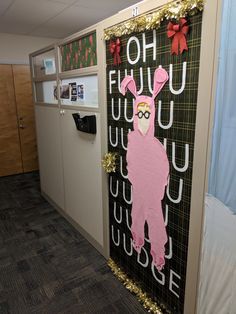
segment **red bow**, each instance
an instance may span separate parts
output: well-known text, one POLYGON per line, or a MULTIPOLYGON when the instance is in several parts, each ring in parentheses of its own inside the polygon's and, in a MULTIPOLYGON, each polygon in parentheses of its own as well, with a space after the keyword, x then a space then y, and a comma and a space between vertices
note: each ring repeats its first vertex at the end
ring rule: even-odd
POLYGON ((121 45, 120 40, 118 37, 115 42, 113 41, 110 42, 110 52, 113 56, 114 53, 114 65, 121 64, 121 60, 120 55, 121 45))
POLYGON ((187 24, 187 20, 183 18, 181 18, 179 24, 174 24, 171 22, 168 23, 167 30, 167 34, 168 38, 172 38, 173 36, 172 42, 171 53, 174 54, 179 55, 179 49, 181 54, 184 50, 188 50, 186 39, 186 36, 188 32, 189 28, 189 26, 185 24, 187 24))

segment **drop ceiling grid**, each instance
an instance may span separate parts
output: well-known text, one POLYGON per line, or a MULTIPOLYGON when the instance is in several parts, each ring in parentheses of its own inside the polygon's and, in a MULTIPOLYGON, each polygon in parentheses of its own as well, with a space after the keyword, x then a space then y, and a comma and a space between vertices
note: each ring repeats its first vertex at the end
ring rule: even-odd
POLYGON ((0 0, 0 32, 44 37, 61 38, 65 37, 75 32, 79 31, 104 19, 133 4, 137 2, 136 0, 83 0, 0 0))

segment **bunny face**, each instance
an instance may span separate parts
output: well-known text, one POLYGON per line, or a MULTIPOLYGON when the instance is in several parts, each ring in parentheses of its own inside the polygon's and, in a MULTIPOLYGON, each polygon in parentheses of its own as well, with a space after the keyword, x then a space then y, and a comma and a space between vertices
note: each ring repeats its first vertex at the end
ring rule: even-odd
POLYGON ((136 115, 138 119, 138 128, 143 135, 145 135, 147 132, 149 128, 150 123, 150 119, 151 111, 149 104, 148 104, 144 102, 140 102, 142 103, 138 103, 137 107, 137 111, 136 115))
POLYGON ((153 96, 151 97, 146 96, 142 95, 140 97, 137 93, 136 84, 132 76, 126 76, 123 80, 121 84, 121 91, 124 96, 128 89, 133 94, 136 99, 134 103, 134 121, 133 125, 135 130, 138 129, 142 135, 146 135, 150 132, 154 134, 155 107, 154 100, 157 95, 161 90, 168 79, 168 75, 166 71, 161 68, 157 68, 154 73, 153 96))
POLYGON ((141 134, 145 136, 153 123, 155 118, 155 114, 154 105, 153 101, 151 97, 143 96, 138 96, 135 102, 134 107, 134 129, 138 129, 141 133, 141 134))

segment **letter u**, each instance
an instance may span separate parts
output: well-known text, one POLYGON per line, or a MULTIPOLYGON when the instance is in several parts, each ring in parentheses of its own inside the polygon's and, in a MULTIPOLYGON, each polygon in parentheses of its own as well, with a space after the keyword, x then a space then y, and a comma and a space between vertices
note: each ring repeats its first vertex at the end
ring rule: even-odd
POLYGON ((161 121, 161 114, 162 102, 160 99, 158 102, 158 122, 159 126, 163 129, 168 129, 172 126, 173 122, 173 112, 174 102, 172 101, 170 101, 170 114, 169 121, 167 125, 163 125, 161 121))
POLYGON ((138 96, 139 95, 143 92, 143 69, 144 68, 140 67, 140 76, 139 74, 140 80, 140 88, 137 92, 138 96))
POLYGON ((117 204, 118 203, 114 202, 113 209, 114 219, 115 217, 116 222, 120 224, 122 221, 122 208, 120 205, 120 211, 119 209, 120 212, 119 217, 120 217, 118 220, 117 215, 117 204))
POLYGON ((113 243, 117 246, 121 245, 120 244, 120 231, 121 230, 117 229, 117 240, 115 240, 114 233, 114 226, 112 225, 111 227, 112 231, 111 229, 113 243))
POLYGON ((130 199, 129 201, 126 197, 126 190, 125 186, 126 184, 123 180, 123 198, 127 204, 132 204, 132 189, 131 185, 129 185, 130 187, 130 199))
POLYGON ((154 264, 153 265, 153 261, 151 267, 151 268, 153 276, 157 282, 161 284, 162 285, 166 284, 165 283, 165 275, 160 271, 158 271, 158 274, 161 275, 161 279, 159 279, 156 275, 155 270, 156 268, 154 264))
POLYGON ((126 175, 124 174, 123 169, 123 158, 124 157, 120 156, 120 172, 122 176, 124 179, 128 179, 128 174, 126 175))
POLYGON ((127 250, 126 243, 126 236, 124 232, 123 234, 123 244, 124 250, 128 256, 132 256, 133 252, 133 251, 132 239, 130 237, 129 241, 130 239, 130 251, 127 250))
POLYGON ((169 189, 170 181, 171 180, 169 180, 166 191, 168 198, 171 202, 176 203, 174 204, 180 203, 180 202, 182 198, 183 184, 183 180, 181 177, 179 181, 179 186, 178 197, 175 199, 173 199, 170 195, 169 189))
MULTIPOLYGON (((147 72, 148 84, 148 88, 150 93, 153 94, 153 90, 152 85, 153 79, 151 79, 151 74, 150 67, 147 67, 147 72)), ((161 64, 160 66, 159 64, 159 68, 162 68, 161 64)))
MULTIPOLYGON (((124 141, 124 131, 122 127, 121 129, 121 144, 123 148, 123 149, 127 151, 127 146, 125 146, 124 141)), ((132 130, 128 129, 128 133, 132 130)))
POLYGON ((180 89, 178 90, 174 90, 173 87, 173 82, 172 84, 173 78, 173 64, 170 64, 169 69, 169 88, 172 94, 177 95, 181 94, 183 91, 185 87, 186 81, 186 76, 187 62, 183 62, 182 80, 182 84, 180 89))
MULTIPOLYGON (((133 112, 131 118, 128 118, 127 113, 127 99, 125 99, 124 104, 124 117, 127 122, 133 122, 133 112)), ((134 98, 133 100, 132 111, 134 107, 134 98)))
POLYGON ((116 190, 117 191, 113 192, 113 188, 112 186, 113 186, 112 180, 113 182, 113 178, 114 177, 110 176, 110 192, 113 197, 117 197, 118 196, 119 188, 119 182, 120 181, 116 180, 116 190))
POLYGON ((166 152, 167 150, 167 138, 164 138, 163 141, 163 145, 166 152))
POLYGON ((129 221, 129 216, 128 209, 126 209, 126 223, 129 230, 131 231, 131 223, 129 221))
POLYGON ((147 68, 148 83, 149 92, 152 94, 153 94, 153 90, 151 80, 151 76, 150 67, 147 68))
MULTIPOLYGON (((141 66, 139 70, 140 74, 139 76, 140 80, 140 88, 137 92, 138 96, 139 95, 143 92, 143 69, 141 66)), ((120 94, 121 92, 121 81, 120 70, 118 70, 118 87, 120 94)), ((134 77, 133 76, 133 69, 131 69, 130 74, 130 76, 134 77)), ((125 70, 125 76, 127 76, 128 75, 127 70, 126 68, 125 70)), ((137 84, 137 81, 136 82, 137 84)))
MULTIPOLYGON (((118 89, 120 93, 122 93, 121 90, 121 79, 120 70, 118 70, 118 89)), ((133 76, 133 69, 131 69, 130 74, 130 76, 134 77, 133 76)), ((127 69, 125 69, 125 76, 124 76, 125 78, 128 74, 127 69)))
POLYGON ((115 133, 116 131, 115 135, 116 133, 115 137, 115 141, 114 144, 112 140, 111 136, 112 138, 111 132, 112 134, 111 127, 110 125, 109 128, 109 138, 110 144, 114 147, 116 147, 118 144, 118 129, 119 128, 115 127, 115 133))
POLYGON ((149 262, 149 258, 147 252, 143 246, 141 249, 141 251, 138 255, 137 260, 138 263, 145 268, 148 266, 149 262), (140 259, 142 251, 146 254, 145 255, 146 259, 144 263, 143 262, 142 263, 140 259))
POLYGON ((168 224, 168 214, 169 208, 167 204, 165 206, 165 226, 169 225, 168 224))
POLYGON ((173 255, 172 243, 172 239, 173 238, 169 237, 169 242, 168 240, 169 248, 169 253, 166 255, 165 256, 166 259, 171 259, 173 255))
POLYGON ((189 163, 189 144, 185 144, 185 157, 184 166, 182 167, 178 167, 176 164, 176 149, 175 142, 172 142, 172 162, 174 169, 180 172, 184 172, 188 169, 189 163))
POLYGON ((112 118, 116 121, 118 121, 120 119, 121 113, 121 100, 119 97, 118 104, 118 112, 117 116, 115 116, 114 111, 114 98, 112 98, 112 104, 111 106, 112 110, 111 108, 112 114, 112 118))

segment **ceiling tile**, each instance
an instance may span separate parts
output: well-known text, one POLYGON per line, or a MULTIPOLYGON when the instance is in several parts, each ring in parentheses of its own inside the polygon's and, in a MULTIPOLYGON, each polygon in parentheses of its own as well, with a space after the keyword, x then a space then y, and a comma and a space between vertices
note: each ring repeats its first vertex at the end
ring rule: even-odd
POLYGON ((99 8, 105 11, 105 13, 108 9, 112 9, 113 12, 116 13, 120 10, 124 9, 124 8, 128 7, 133 4, 137 3, 137 0, 118 0, 120 1, 114 0, 101 0, 97 1, 91 0, 76 0, 76 1, 75 5, 92 8, 90 9, 93 10, 93 8, 99 8))
MULTIPOLYGON (((54 18, 49 21, 43 25, 36 28, 29 34, 34 35, 38 35, 41 31, 45 32, 47 29, 52 31, 56 34, 62 33, 61 34, 60 38, 70 35, 76 32, 96 23, 98 19, 98 15, 96 10, 92 10, 87 8, 82 8, 76 7, 72 7, 68 8, 54 18)), ((43 33, 42 36, 46 36, 43 33)), ((102 17, 99 18, 102 19, 102 17)))
POLYGON ((26 34, 30 31, 28 30, 31 29, 35 26, 29 23, 21 22, 15 20, 14 23, 9 23, 8 21, 4 21, 2 17, 0 20, 0 29, 2 33, 20 34, 26 34))
POLYGON ((0 4, 0 16, 1 16, 5 13, 6 9, 4 6, 3 8, 0 4))
POLYGON ((10 6, 13 2, 13 0, 1 0, 0 5, 0 16, 4 14, 5 12, 10 6))
POLYGON ((56 2, 65 4, 70 5, 76 2, 76 0, 47 0, 51 2, 56 2))
POLYGON ((57 28, 55 29, 50 28, 42 26, 28 33, 27 34, 27 35, 34 36, 45 37, 61 39, 62 38, 67 37, 68 33, 64 30, 61 30, 57 28))
POLYGON ((60 3, 50 2, 46 0, 34 1, 36 0, 18 0, 13 3, 9 9, 3 17, 9 21, 9 23, 14 23, 15 20, 19 22, 21 21, 27 23, 25 24, 30 24, 34 25, 41 24, 63 11, 67 6, 67 5, 60 3))
POLYGON ((11 5, 11 3, 12 3, 16 0, 1 0, 0 5, 0 6, 4 7, 8 8, 7 7, 11 5))
POLYGON ((26 34, 36 36, 62 38, 72 34, 96 23, 137 2, 134 0, 68 0, 0 0, 0 31, 3 32, 18 34, 26 34))

